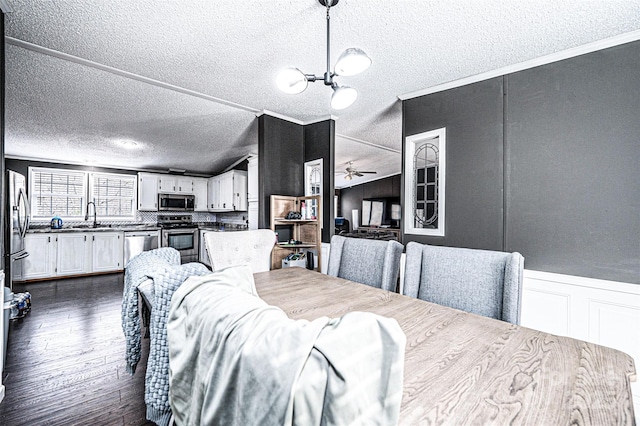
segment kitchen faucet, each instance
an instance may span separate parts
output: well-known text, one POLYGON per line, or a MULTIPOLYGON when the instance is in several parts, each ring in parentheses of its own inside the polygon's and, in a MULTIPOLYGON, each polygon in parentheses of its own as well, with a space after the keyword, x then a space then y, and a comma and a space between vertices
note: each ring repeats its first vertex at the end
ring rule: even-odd
POLYGON ((89 203, 88 201, 86 208, 86 212, 84 220, 88 220, 89 212, 89 205, 92 204, 93 204, 94 209, 93 216, 93 228, 96 228, 97 226, 97 215, 96 206, 94 201, 90 201, 89 203))

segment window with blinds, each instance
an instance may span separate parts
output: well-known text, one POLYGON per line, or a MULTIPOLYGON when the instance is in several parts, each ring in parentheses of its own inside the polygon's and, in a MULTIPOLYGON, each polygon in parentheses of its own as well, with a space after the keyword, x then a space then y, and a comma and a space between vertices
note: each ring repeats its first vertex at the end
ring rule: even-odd
MULTIPOLYGON (((87 202, 94 201, 98 218, 104 220, 135 220, 136 211, 137 175, 114 174, 61 169, 29 167, 29 192, 31 203, 31 216, 33 220, 49 220, 56 215, 68 220, 83 220, 87 211, 87 202)), ((92 205, 89 209, 89 216, 93 215, 92 205)))
POLYGON ((136 187, 137 179, 136 175, 130 175, 99 173, 89 173, 89 200, 94 201, 98 218, 125 219, 135 219, 136 193, 136 187))
POLYGON ((82 171, 59 169, 35 168, 29 168, 29 179, 32 219, 50 219, 56 215, 68 218, 84 218, 87 192, 87 173, 82 171))

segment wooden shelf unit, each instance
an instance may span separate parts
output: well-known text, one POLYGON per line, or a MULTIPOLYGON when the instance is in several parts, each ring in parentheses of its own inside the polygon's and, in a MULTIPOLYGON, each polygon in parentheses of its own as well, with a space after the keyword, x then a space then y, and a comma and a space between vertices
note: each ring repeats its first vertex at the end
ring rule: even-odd
MULTIPOLYGON (((298 196, 270 195, 270 226, 273 231, 287 230, 290 239, 300 241, 300 244, 277 243, 272 252, 272 269, 280 269, 282 265, 282 260, 292 253, 307 252, 312 251, 314 255, 314 270, 320 271, 321 259, 321 236, 322 232, 321 203, 321 196, 298 196), (309 217, 295 220, 285 218, 290 211, 301 212, 301 203, 304 202, 308 209, 314 200, 316 205, 314 218, 309 217)), ((281 234, 278 239, 282 239, 281 234)))

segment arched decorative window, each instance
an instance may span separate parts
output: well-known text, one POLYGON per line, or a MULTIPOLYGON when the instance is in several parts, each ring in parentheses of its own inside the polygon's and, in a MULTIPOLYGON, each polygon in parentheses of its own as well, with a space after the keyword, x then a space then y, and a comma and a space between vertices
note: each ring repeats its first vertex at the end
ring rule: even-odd
POLYGON ((418 146, 414 155, 413 164, 414 182, 412 188, 414 192, 413 196, 414 204, 414 227, 419 228, 426 228, 437 229, 438 223, 438 173, 439 151, 438 146, 430 140, 422 143, 418 146))
POLYGON ((410 234, 444 236, 444 229, 445 147, 445 128, 407 137, 405 141, 405 157, 404 168, 405 174, 404 225, 405 233, 410 234))

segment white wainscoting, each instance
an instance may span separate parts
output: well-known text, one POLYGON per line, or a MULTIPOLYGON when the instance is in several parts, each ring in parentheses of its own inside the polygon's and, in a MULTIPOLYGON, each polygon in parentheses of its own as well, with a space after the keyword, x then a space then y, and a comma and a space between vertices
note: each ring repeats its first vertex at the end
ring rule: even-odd
MULTIPOLYGON (((640 368, 640 285, 557 274, 539 271, 525 270, 523 286, 521 325, 553 334, 572 337, 621 350, 634 358, 637 372, 640 368)), ((637 381, 632 384, 636 420, 640 425, 640 374, 637 381)))

